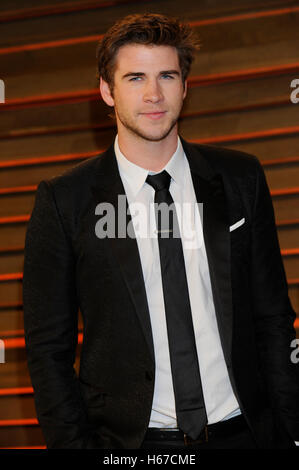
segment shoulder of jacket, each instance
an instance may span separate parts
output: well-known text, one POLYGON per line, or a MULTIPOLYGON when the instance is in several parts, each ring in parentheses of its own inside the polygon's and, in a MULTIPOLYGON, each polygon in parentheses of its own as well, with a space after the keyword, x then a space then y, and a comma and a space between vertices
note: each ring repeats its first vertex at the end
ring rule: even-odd
POLYGON ((58 188, 65 185, 76 185, 76 183, 84 184, 85 181, 90 179, 90 178, 94 173, 95 168, 100 158, 101 159, 105 152, 98 155, 88 158, 76 164, 60 174, 52 177, 48 181, 53 188, 58 188))
POLYGON ((93 181, 98 162, 101 159, 105 152, 98 155, 88 158, 73 166, 60 174, 41 181, 38 186, 37 196, 41 191, 42 195, 47 187, 47 192, 51 194, 57 206, 62 211, 66 210, 67 211, 71 208, 77 208, 79 211, 79 207, 84 206, 85 202, 89 200, 91 186, 93 181))
POLYGON ((261 169, 261 164, 258 158, 254 155, 238 150, 209 145, 197 144, 192 144, 201 155, 205 158, 207 162, 215 171, 224 175, 240 177, 252 175, 261 169))

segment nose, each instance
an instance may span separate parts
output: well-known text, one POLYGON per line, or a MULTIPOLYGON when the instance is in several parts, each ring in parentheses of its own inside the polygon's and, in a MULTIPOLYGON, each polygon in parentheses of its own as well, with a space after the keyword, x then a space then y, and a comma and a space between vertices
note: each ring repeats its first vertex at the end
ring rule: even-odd
POLYGON ((144 101, 147 102, 157 103, 161 101, 163 98, 162 92, 158 83, 156 80, 149 80, 146 85, 144 93, 144 101))

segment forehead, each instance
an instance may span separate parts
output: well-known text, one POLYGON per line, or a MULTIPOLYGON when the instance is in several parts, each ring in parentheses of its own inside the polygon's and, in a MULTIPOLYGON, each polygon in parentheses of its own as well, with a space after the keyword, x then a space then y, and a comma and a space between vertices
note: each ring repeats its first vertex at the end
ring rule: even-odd
POLYGON ((177 49, 171 46, 149 45, 143 45, 133 43, 135 44, 128 44, 120 48, 116 56, 115 63, 115 72, 119 71, 123 72, 128 70, 137 72, 141 72, 147 70, 166 70, 175 69, 180 70, 177 49))

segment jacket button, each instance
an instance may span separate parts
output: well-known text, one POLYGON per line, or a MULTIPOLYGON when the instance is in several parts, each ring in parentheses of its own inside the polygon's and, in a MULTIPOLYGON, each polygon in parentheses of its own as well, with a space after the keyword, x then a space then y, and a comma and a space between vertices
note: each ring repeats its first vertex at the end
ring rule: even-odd
POLYGON ((145 374, 145 376, 148 381, 152 381, 153 379, 153 375, 151 371, 146 371, 145 374))

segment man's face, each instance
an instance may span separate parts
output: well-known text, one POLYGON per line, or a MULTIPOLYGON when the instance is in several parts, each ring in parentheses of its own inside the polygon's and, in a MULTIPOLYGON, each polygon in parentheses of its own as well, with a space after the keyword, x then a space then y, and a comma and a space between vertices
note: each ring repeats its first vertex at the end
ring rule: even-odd
POLYGON ((170 132, 174 130, 181 110, 186 93, 186 86, 183 85, 177 50, 169 46, 151 46, 131 44, 120 48, 117 55, 114 77, 113 96, 106 82, 101 79, 101 91, 103 98, 107 104, 114 107, 119 131, 142 138, 149 141, 159 141, 168 136, 170 132))

